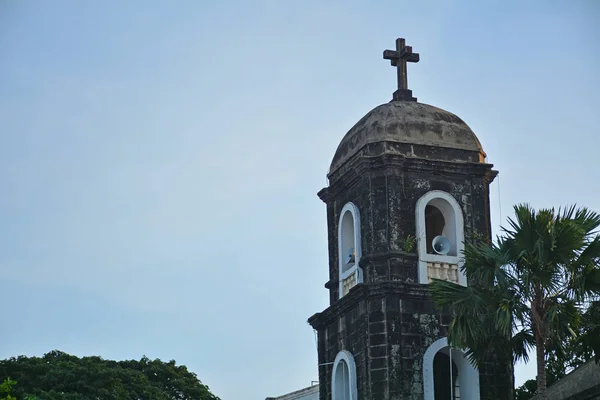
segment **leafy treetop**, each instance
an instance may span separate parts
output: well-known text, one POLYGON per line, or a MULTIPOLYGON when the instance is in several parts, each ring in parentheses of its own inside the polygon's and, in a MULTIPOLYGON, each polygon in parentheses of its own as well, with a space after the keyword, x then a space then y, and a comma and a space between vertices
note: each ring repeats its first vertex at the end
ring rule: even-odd
POLYGON ((41 400, 85 400, 108 399, 141 400, 219 400, 217 396, 213 395, 207 386, 202 384, 194 373, 188 371, 185 366, 177 366, 175 361, 165 362, 158 359, 151 360, 144 356, 140 360, 114 361, 95 356, 79 358, 54 349, 42 357, 30 357, 20 356, 0 361, 0 379, 15 383, 6 383, 7 391, 11 393, 6 399, 22 399, 35 396, 41 400))

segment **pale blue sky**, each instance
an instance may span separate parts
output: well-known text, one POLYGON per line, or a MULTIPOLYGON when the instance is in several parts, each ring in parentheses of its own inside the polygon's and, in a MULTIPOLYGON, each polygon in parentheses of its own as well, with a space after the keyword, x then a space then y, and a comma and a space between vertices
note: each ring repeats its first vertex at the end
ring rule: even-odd
MULTIPOLYGON (((81 356, 92 354, 114 359, 157 357, 186 365, 223 400, 258 399, 305 387, 318 378, 314 334, 305 320, 327 306, 327 252, 325 207, 315 194, 326 184, 325 173, 338 143, 348 129, 372 108, 389 100, 395 85, 395 73, 381 54, 400 35, 421 55, 421 63, 409 66, 409 84, 419 100, 457 113, 474 129, 501 176, 491 187, 494 227, 509 213, 513 203, 528 201, 536 207, 578 203, 600 211, 598 162, 600 94, 600 3, 589 1, 276 1, 21 1, 1 0, 0 9, 0 261, 4 323, 0 335, 0 358, 21 354, 38 356, 55 348, 81 356)), ((517 368, 517 383, 535 375, 533 365, 517 368)))

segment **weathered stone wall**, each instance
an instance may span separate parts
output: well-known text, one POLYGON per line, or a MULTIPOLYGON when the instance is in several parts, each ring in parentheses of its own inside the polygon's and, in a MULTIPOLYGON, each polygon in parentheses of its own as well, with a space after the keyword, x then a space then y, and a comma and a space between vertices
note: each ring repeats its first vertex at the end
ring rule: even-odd
POLYGON ((329 250, 329 281, 325 285, 330 291, 330 305, 339 299, 338 278, 338 225, 341 211, 345 204, 352 202, 360 209, 362 258, 359 265, 363 268, 365 282, 380 282, 387 281, 418 282, 418 261, 415 249, 407 253, 403 247, 403 242, 408 235, 416 236, 416 204, 418 199, 431 190, 440 190, 451 194, 460 205, 463 213, 466 240, 476 234, 486 237, 490 237, 489 202, 489 184, 496 174, 489 164, 465 163, 426 160, 387 154, 379 157, 363 156, 355 159, 331 177, 330 186, 320 191, 319 195, 327 205, 329 250))
MULTIPOLYGON (((347 350, 355 356, 359 399, 382 399, 423 400, 423 355, 430 344, 445 336, 450 317, 434 307, 430 299, 427 285, 418 284, 418 259, 416 246, 411 252, 403 248, 403 241, 407 235, 416 236, 416 204, 418 199, 431 190, 441 190, 449 193, 458 201, 463 213, 466 239, 475 234, 490 237, 489 204, 489 184, 496 174, 488 164, 443 161, 406 157, 400 154, 378 154, 374 144, 373 149, 367 148, 336 171, 330 178, 330 186, 318 193, 327 206, 329 237, 329 280, 326 285, 330 292, 330 307, 321 313, 316 314, 308 320, 318 332, 320 400, 331 399, 331 376, 334 359, 339 351, 347 350), (338 222, 342 208, 350 200, 360 209, 362 254, 360 265, 364 273, 364 284, 352 288, 349 294, 339 300, 338 285, 338 222)), ((505 368, 492 362, 484 364, 480 370, 481 400, 506 399, 510 381, 505 368)), ((452 152, 461 150, 444 149, 446 157, 452 158, 452 152)))
MULTIPOLYGON (((430 300, 426 285, 387 282, 358 285, 338 302, 321 313, 315 315, 308 321, 319 331, 319 364, 320 400, 331 400, 332 363, 339 351, 348 349, 354 356, 356 364, 358 395, 359 399, 382 400, 386 399, 423 400, 423 356, 428 347, 439 338, 445 337, 450 319, 448 315, 435 308, 430 300)), ((496 400, 506 398, 507 381, 506 372, 489 363, 480 370, 481 400, 496 400)))
POLYGON ((319 367, 320 399, 331 399, 331 387, 333 363, 339 351, 346 350, 353 354, 356 365, 357 384, 361 398, 361 388, 365 387, 367 380, 367 369, 368 340, 367 336, 369 320, 365 301, 345 302, 354 304, 348 311, 344 308, 338 309, 335 314, 323 321, 323 325, 318 330, 319 352, 319 367))

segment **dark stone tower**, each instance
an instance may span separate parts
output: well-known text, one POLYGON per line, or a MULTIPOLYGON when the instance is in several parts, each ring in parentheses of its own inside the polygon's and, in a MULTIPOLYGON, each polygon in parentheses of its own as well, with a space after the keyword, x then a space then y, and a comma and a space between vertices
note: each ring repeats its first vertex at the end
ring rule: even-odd
POLYGON ((399 68, 399 87, 390 103, 378 106, 361 119, 343 138, 334 156, 328 176, 330 185, 318 193, 327 206, 329 252, 329 280, 325 285, 330 295, 330 307, 310 317, 309 322, 318 332, 320 399, 391 399, 418 400, 449 399, 451 391, 457 400, 504 399, 511 382, 500 366, 485 365, 479 371, 470 366, 459 350, 449 350, 444 340, 450 317, 436 309, 429 298, 428 283, 432 277, 468 284, 460 271, 460 255, 465 237, 473 235, 490 236, 489 185, 497 174, 485 160, 485 154, 473 131, 457 115, 426 104, 418 103, 406 86, 406 61, 418 61, 419 57, 399 38, 396 51, 386 51, 383 55, 399 68))

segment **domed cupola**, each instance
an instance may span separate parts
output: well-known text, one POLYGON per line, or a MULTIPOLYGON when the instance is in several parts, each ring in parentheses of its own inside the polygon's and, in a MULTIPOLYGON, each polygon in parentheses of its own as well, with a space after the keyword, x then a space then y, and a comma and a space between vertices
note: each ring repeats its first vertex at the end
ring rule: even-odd
POLYGON ((403 156, 445 161, 468 162, 485 162, 486 155, 477 137, 465 122, 457 116, 449 112, 430 105, 407 100, 393 101, 374 108, 368 113, 348 131, 339 144, 328 172, 332 174, 346 162, 356 155, 367 156, 377 156, 385 154, 394 154, 403 156))

